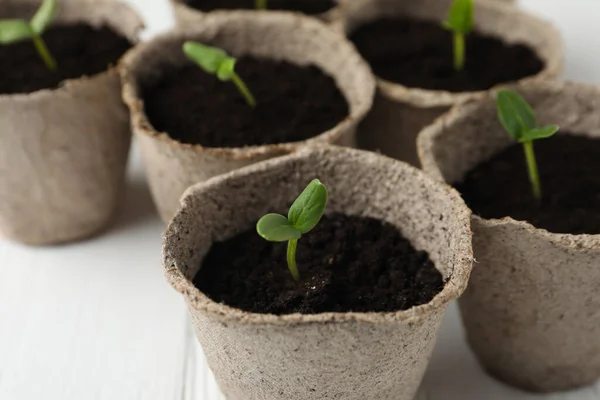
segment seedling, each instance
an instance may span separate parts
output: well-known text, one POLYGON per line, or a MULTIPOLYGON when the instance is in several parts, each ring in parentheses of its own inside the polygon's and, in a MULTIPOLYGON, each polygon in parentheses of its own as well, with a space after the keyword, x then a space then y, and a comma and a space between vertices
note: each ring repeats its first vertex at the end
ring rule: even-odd
POLYGON ((267 0, 255 0, 255 8, 258 10, 266 10, 267 8, 267 0))
POLYGON ((465 35, 469 34, 472 30, 474 25, 474 7, 473 0, 455 0, 450 9, 447 20, 442 24, 445 28, 453 32, 454 54, 454 66, 457 71, 464 69, 465 59, 465 35))
POLYGON ((237 74, 235 70, 236 59, 230 56, 222 49, 205 45, 197 42, 188 41, 183 44, 183 50, 187 57, 194 62, 205 71, 210 74, 216 75, 218 79, 224 82, 230 81, 233 82, 248 104, 252 107, 256 107, 256 102, 254 97, 244 82, 237 74))
POLYGON ((533 193, 536 199, 541 200, 542 196, 542 190, 532 141, 553 136, 560 128, 556 125, 551 125, 542 127, 538 127, 534 112, 531 107, 521 96, 514 92, 509 90, 500 90, 497 95, 497 110, 499 119, 504 128, 514 139, 523 144, 529 176, 532 185, 533 193))
POLYGON ((44 0, 30 21, 18 19, 10 19, 0 20, 0 44, 9 44, 25 40, 31 39, 39 55, 49 70, 55 71, 57 67, 56 61, 52 56, 41 36, 51 22, 56 10, 57 0, 44 0))
POLYGON ((296 262, 296 255, 297 243, 301 236, 314 228, 323 216, 327 204, 328 196, 328 192, 326 188, 317 178, 310 182, 310 183, 293 203, 288 212, 288 217, 278 214, 268 214, 262 217, 258 222, 256 227, 259 235, 268 241, 279 242, 288 242, 287 253, 287 260, 288 266, 294 280, 298 282, 300 278, 296 262))

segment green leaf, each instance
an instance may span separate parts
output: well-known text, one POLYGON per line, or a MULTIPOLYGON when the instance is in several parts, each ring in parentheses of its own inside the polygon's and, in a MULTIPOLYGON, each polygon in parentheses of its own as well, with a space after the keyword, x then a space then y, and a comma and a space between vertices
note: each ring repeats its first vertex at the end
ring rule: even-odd
POLYGON ((552 136, 558 132, 559 128, 557 125, 551 125, 549 126, 535 128, 525 132, 524 133, 519 140, 521 142, 525 142, 530 141, 547 138, 552 136))
POLYGON ((183 44, 183 50, 187 57, 196 63, 200 67, 207 72, 211 74, 216 74, 223 63, 230 58, 224 50, 218 48, 205 45, 197 42, 188 41, 183 44))
POLYGON ((267 214, 258 221, 256 228, 259 235, 268 241, 283 242, 300 238, 302 234, 299 230, 295 228, 289 220, 285 216, 278 214, 267 214))
POLYGON ((224 81, 230 81, 235 73, 235 65, 237 60, 233 58, 226 58, 221 64, 218 68, 217 72, 217 76, 219 80, 224 81))
POLYGON ((535 115, 531 107, 521 96, 514 92, 509 90, 500 90, 497 94, 497 109, 499 120, 507 132, 514 138, 520 141, 525 132, 531 131, 537 126, 535 115))
POLYGON ((57 5, 57 0, 44 0, 42 4, 33 17, 30 22, 31 28, 39 35, 44 32, 51 22, 53 18, 56 11, 57 5))
POLYGON ((0 20, 0 44, 8 44, 27 39, 30 39, 34 33, 29 25, 26 21, 15 19, 10 19, 6 20, 0 20))
POLYGON ((443 24, 444 27, 457 33, 464 34, 468 34, 473 29, 474 23, 474 7, 473 0, 455 0, 449 11, 448 18, 443 24))
POLYGON ((306 233, 315 227, 323 215, 327 204, 328 194, 326 187, 317 179, 314 179, 304 190, 292 205, 288 213, 288 219, 299 232, 306 233))

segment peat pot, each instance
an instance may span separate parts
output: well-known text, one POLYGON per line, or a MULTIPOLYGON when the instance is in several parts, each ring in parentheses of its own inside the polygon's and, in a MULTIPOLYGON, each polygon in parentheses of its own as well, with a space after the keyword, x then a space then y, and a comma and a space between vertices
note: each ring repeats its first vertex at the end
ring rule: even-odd
MULTIPOLYGON (((25 93, 0 94, 0 124, 2 131, 0 138, 0 234, 11 240, 33 245, 47 245, 73 241, 91 236, 103 230, 113 219, 124 196, 125 169, 131 138, 127 109, 122 102, 119 76, 115 68, 110 67, 102 72, 62 81, 59 86, 25 93)), ((129 7, 115 2, 97 3, 64 2, 60 1, 51 29, 57 25, 70 27, 80 22, 95 27, 108 26, 134 44, 143 25, 140 19, 129 7)), ((39 0, 5 0, 0 5, 0 18, 31 18, 40 5, 39 0)), ((41 60, 36 57, 36 61, 44 68, 41 60)), ((69 61, 61 65, 68 69, 69 61)))
POLYGON ((375 89, 375 81, 368 67, 355 50, 343 37, 329 30, 327 26, 313 18, 282 12, 256 13, 252 11, 233 11, 228 13, 216 13, 208 15, 197 29, 188 28, 159 37, 137 47, 125 56, 121 66, 124 99, 130 109, 134 133, 139 141, 152 194, 160 215, 165 222, 170 220, 179 205, 179 198, 190 185, 256 162, 291 152, 307 144, 340 144, 354 146, 356 127, 371 107, 375 89), (189 64, 181 48, 185 40, 193 40, 220 47, 237 57, 248 55, 261 58, 286 61, 297 66, 313 65, 332 78, 348 105, 348 115, 331 128, 304 141, 239 147, 205 147, 198 144, 185 143, 172 139, 168 132, 159 132, 152 125, 145 110, 143 95, 144 88, 155 83, 164 72, 189 64))
MULTIPOLYGON (((384 154, 418 166, 418 158, 416 150, 416 138, 419 131, 453 106, 463 101, 476 99, 485 95, 486 90, 474 91, 456 91, 423 89, 418 87, 409 87, 377 76, 378 89, 372 110, 359 128, 358 136, 359 147, 380 152, 384 154)), ((512 6, 492 1, 480 0, 475 3, 475 31, 498 38, 506 44, 523 44, 529 47, 538 57, 542 63, 541 69, 533 75, 524 77, 521 81, 539 81, 554 78, 561 72, 563 63, 563 49, 560 34, 551 24, 537 17, 512 6)), ((378 20, 407 17, 416 20, 445 21, 449 9, 454 0, 430 0, 408 1, 386 0, 363 0, 343 9, 343 17, 335 23, 334 27, 350 36, 360 28, 378 20)), ((408 46, 406 52, 414 52, 411 46, 418 47, 416 42, 424 40, 421 36, 408 46)), ((448 36, 448 51, 452 48, 451 36, 448 36)), ((469 43, 467 42, 466 57, 469 64, 469 43)), ((478 70, 486 69, 479 65, 478 70)), ((402 40, 393 40, 396 44, 402 40)), ((395 45, 384 44, 382 47, 395 45)), ((369 52, 374 51, 371 45, 369 52)))
POLYGON ((472 261, 469 213, 457 193, 446 186, 435 182, 413 167, 376 154, 342 147, 331 146, 323 148, 307 148, 297 153, 256 164, 193 186, 187 190, 181 201, 182 206, 170 223, 164 235, 163 262, 166 278, 175 289, 184 295, 191 314, 195 331, 220 388, 229 400, 301 400, 335 398, 350 400, 368 399, 411 400, 416 392, 432 352, 445 309, 450 301, 458 297, 466 287, 472 261), (286 209, 309 181, 318 176, 329 188, 328 211, 375 218, 392 223, 418 249, 425 250, 445 280, 444 288, 429 302, 403 311, 372 313, 263 314, 246 312, 212 300, 194 286, 192 279, 202 267, 203 259, 215 241, 222 241, 252 227, 261 215, 269 211, 286 209))
MULTIPOLYGON (((484 219, 474 213, 472 217, 473 245, 476 262, 468 288, 459 302, 469 344, 483 367, 493 376, 519 388, 539 392, 568 390, 589 384, 600 378, 600 294, 597 289, 600 278, 600 235, 554 233, 508 216, 500 219, 484 219)), ((435 178, 451 184, 462 182, 468 171, 499 153, 514 143, 498 122, 494 95, 490 94, 480 101, 458 107, 419 134, 418 147, 424 170, 435 178)), ((600 141, 600 90, 596 87, 570 83, 545 82, 515 87, 535 109, 539 125, 558 124, 561 129, 557 136, 542 141, 548 143, 566 132, 600 141)), ((550 168, 550 163, 562 163, 560 156, 546 161, 537 153, 543 186, 551 186, 552 177, 544 177, 544 169, 550 168)), ((524 167, 520 179, 527 183, 527 173, 524 167)), ((540 140, 535 149, 543 148, 540 140)), ((522 196, 533 196, 527 190, 522 196)))

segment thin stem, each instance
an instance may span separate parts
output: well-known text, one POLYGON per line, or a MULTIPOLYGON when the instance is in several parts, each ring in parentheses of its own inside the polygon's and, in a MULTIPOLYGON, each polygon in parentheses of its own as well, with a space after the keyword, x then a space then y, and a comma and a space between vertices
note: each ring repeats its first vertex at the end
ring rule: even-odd
POLYGON ((465 61, 465 39, 463 34, 454 32, 454 66, 457 71, 461 71, 464 67, 465 61))
POLYGON ((266 10, 267 8, 267 0, 255 0, 255 8, 258 10, 266 10))
POLYGON ((531 182, 534 196, 537 200, 541 200, 542 196, 541 184, 538 171, 534 150, 532 141, 523 142, 524 149, 528 170, 530 182, 531 182))
POLYGON ((49 70, 54 71, 57 69, 57 64, 55 60, 52 56, 43 40, 40 35, 34 34, 32 37, 33 42, 38 53, 46 65, 49 70))
POLYGON ((300 278, 299 273, 297 268, 296 259, 296 251, 298 239, 288 241, 287 254, 287 260, 288 266, 294 280, 299 282, 300 278))
POLYGON ((252 94, 246 85, 240 77, 235 73, 234 73, 231 78, 232 81, 236 86, 247 102, 251 107, 255 107, 256 105, 256 101, 252 94))

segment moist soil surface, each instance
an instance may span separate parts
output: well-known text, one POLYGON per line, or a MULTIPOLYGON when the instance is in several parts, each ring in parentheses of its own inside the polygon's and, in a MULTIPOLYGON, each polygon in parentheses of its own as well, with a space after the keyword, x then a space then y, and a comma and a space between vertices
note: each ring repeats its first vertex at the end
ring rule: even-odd
MULTIPOLYGON (((336 6, 334 0, 267 0, 267 7, 271 10, 284 10, 301 12, 307 14, 320 14, 326 12, 336 6)), ((185 0, 186 4, 196 9, 203 11, 211 11, 219 9, 255 9, 255 0, 185 0)))
POLYGON ((205 259, 194 281, 196 287, 213 300, 245 311, 280 315, 294 313, 313 314, 325 312, 389 312, 406 309, 429 302, 444 286, 443 278, 424 251, 418 251, 390 224, 370 218, 331 214, 325 215, 314 230, 304 235, 298 242, 297 259, 301 280, 297 284, 292 278, 286 263, 286 243, 274 243, 261 239, 253 228, 229 240, 214 244, 205 259))
POLYGON ((250 57, 241 57, 236 64, 236 71, 249 88, 257 102, 256 108, 249 106, 233 83, 221 81, 192 64, 166 72, 156 84, 145 89, 143 94, 146 114, 156 130, 168 133, 170 137, 182 143, 197 144, 207 147, 237 147, 302 141, 318 135, 334 127, 348 116, 349 110, 348 104, 332 78, 326 75, 314 66, 304 67, 296 66, 290 63, 250 57))
POLYGON ((0 94, 30 93, 42 89, 52 89, 57 87, 65 80, 98 74, 117 64, 118 60, 132 45, 129 40, 107 27, 97 29, 85 24, 74 24, 70 25, 59 25, 51 27, 43 34, 43 38, 50 52, 55 59, 58 67, 56 71, 50 71, 39 56, 31 40, 0 46, 0 94))
POLYGON ((456 92, 487 90, 497 84, 515 81, 539 73, 545 66, 533 50, 522 44, 506 44, 497 38, 474 32, 466 36, 466 63, 463 71, 456 71, 453 65, 453 35, 437 22, 403 18, 401 19, 382 19, 358 28, 350 37, 362 55, 370 64, 375 74, 382 78, 408 87, 456 92))
POLYGON ((521 143, 512 145, 489 160, 479 165, 468 173, 462 183, 455 185, 471 209, 483 218, 500 218, 509 216, 517 220, 527 221, 537 227, 556 233, 585 234, 600 234, 600 140, 567 134, 560 134, 551 138, 535 141, 534 145, 543 193, 542 202, 537 201, 533 196, 531 185, 529 181, 523 149, 521 143))

